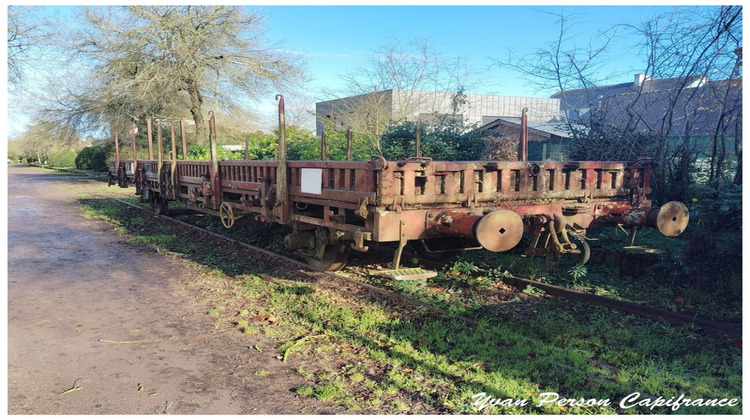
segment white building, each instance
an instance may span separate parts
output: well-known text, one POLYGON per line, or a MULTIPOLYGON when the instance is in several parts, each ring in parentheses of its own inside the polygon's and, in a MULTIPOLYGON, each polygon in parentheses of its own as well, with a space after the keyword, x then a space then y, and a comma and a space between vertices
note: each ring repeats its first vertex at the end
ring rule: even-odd
POLYGON ((454 93, 420 91, 386 90, 363 95, 349 97, 316 103, 317 125, 317 134, 321 134, 325 122, 334 124, 337 129, 346 129, 364 121, 417 120, 428 121, 438 115, 455 115, 466 123, 483 125, 500 118, 520 118, 523 108, 528 108, 527 114, 530 122, 548 122, 560 117, 560 98, 541 98, 472 94, 458 96, 454 93))

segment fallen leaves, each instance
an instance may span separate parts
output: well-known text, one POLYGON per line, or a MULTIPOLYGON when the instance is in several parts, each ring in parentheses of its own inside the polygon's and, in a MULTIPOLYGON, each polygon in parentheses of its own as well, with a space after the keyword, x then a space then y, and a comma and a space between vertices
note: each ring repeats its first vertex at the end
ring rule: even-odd
POLYGON ((262 322, 266 321, 272 324, 277 323, 278 323, 279 319, 271 315, 267 314, 260 314, 253 316, 253 320, 257 321, 262 322))

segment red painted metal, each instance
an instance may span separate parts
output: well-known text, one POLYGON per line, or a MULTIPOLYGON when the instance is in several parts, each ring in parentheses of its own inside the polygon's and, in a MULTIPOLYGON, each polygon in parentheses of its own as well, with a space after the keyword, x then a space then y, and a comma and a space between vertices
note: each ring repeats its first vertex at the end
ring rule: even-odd
POLYGON ((276 178, 276 205, 280 209, 277 222, 283 224, 288 223, 289 213, 290 215, 288 190, 287 157, 286 143, 285 104, 284 97, 280 94, 275 96, 279 102, 278 106, 279 122, 279 135, 278 158, 278 162, 276 178))
POLYGON ((182 156, 183 160, 188 160, 187 139, 184 123, 185 122, 181 119, 179 122, 180 129, 180 133, 182 144, 182 156))
POLYGON ((327 159, 327 140, 325 131, 324 130, 321 134, 321 143, 320 160, 322 161, 326 161, 327 159))
POLYGON ((148 151, 148 158, 149 160, 153 160, 153 147, 152 126, 152 118, 147 116, 146 121, 147 129, 148 151))
POLYGON ((219 172, 219 167, 217 151, 216 126, 215 125, 215 115, 212 110, 209 122, 209 137, 211 161, 210 182, 210 194, 213 200, 213 208, 218 209, 221 203, 220 183, 219 172))
POLYGON ((528 161, 528 129, 527 108, 523 108, 522 112, 521 123, 521 129, 519 141, 519 146, 518 161, 528 161))
MULTIPOLYGON (((368 161, 286 161, 284 98, 278 95, 280 132, 279 159, 274 161, 218 161, 215 156, 216 132, 213 113, 209 121, 212 161, 175 161, 175 140, 172 134, 173 160, 166 164, 173 175, 168 181, 168 198, 208 213, 218 214, 220 207, 234 216, 254 215, 261 220, 291 225, 295 232, 305 231, 305 250, 314 237, 317 255, 329 254, 331 244, 348 244, 358 250, 366 250, 365 241, 399 242, 399 250, 407 241, 459 237, 474 239, 486 249, 501 252, 516 246, 523 232, 551 235, 551 252, 574 252, 575 246, 568 240, 567 231, 581 232, 590 227, 621 225, 654 227, 667 236, 677 235, 685 229, 689 218, 687 209, 682 203, 668 203, 661 207, 653 207, 648 197, 652 161, 642 159, 635 162, 578 161, 564 162, 497 161, 446 162, 421 156, 393 162, 377 156, 368 161)), ((162 144, 159 128, 159 161, 135 161, 133 173, 123 171, 126 183, 161 193, 162 144), (142 180, 135 176, 142 172, 142 180)), ((325 141, 321 139, 321 158, 325 158, 325 141)), ((529 250, 534 255, 545 255, 546 250, 529 250)), ((331 259, 338 265, 341 255, 332 255, 331 259)))

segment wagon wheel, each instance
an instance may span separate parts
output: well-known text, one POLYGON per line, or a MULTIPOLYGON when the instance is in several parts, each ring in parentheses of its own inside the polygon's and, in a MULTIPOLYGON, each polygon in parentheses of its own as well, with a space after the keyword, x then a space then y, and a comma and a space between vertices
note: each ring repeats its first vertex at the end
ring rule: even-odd
POLYGON ((120 167, 117 172, 118 186, 122 188, 127 188, 128 186, 127 180, 127 176, 124 168, 120 167))
POLYGON ((338 271, 345 267, 351 247, 349 243, 340 242, 332 243, 328 243, 327 230, 320 229, 315 232, 315 247, 316 251, 315 255, 306 255, 305 257, 308 264, 315 269, 321 271, 338 271))
POLYGON ((149 189, 148 188, 144 188, 146 189, 143 189, 140 195, 140 202, 142 203, 149 202, 150 204, 150 199, 151 193, 149 189))
POLYGON ((166 215, 168 212, 168 200, 164 199, 160 194, 152 191, 149 195, 150 203, 155 215, 159 215, 161 214, 166 215))
POLYGON ((235 223, 236 219, 235 213, 233 208, 226 202, 222 202, 219 209, 219 216, 222 224, 225 228, 229 229, 233 227, 235 223))
POLYGON ((315 269, 321 271, 339 271, 345 267, 348 259, 348 255, 350 250, 350 246, 342 244, 335 244, 333 245, 327 245, 321 259, 310 256, 305 257, 308 264, 315 269))
POLYGON ((414 240, 409 242, 411 249, 422 259, 432 262, 446 262, 457 255, 458 251, 453 250, 455 247, 453 240, 446 238, 436 238, 434 239, 414 240))

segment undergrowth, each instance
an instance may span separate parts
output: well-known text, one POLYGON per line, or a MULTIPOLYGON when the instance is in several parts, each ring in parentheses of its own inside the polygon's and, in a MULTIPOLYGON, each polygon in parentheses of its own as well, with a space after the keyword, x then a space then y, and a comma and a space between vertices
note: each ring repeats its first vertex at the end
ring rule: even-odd
MULTIPOLYGON (((607 275, 590 266, 585 272, 572 266, 552 272, 531 259, 481 256, 463 258, 429 281, 397 282, 389 286, 404 293, 480 319, 476 327, 424 311, 407 310, 365 297, 353 298, 345 292, 322 287, 279 269, 244 257, 238 250, 212 238, 187 237, 182 230, 130 213, 121 205, 108 199, 80 199, 85 215, 106 219, 131 243, 150 246, 156 252, 179 257, 217 288, 212 301, 215 322, 232 326, 237 334, 262 334, 278 344, 274 350, 300 378, 295 391, 300 398, 313 398, 355 413, 477 413, 476 395, 483 394, 517 405, 487 407, 481 412, 501 414, 549 414, 673 413, 669 408, 619 407, 620 401, 629 395, 717 399, 741 398, 741 345, 724 340, 706 337, 687 327, 678 328, 556 299, 545 299, 538 290, 527 290, 507 302, 496 302, 489 317, 481 294, 495 289, 505 271, 589 289, 616 289, 593 280, 607 275), (543 403, 553 393, 571 401, 543 403), (593 404, 606 399, 610 404, 593 404)), ((682 407, 675 414, 740 414, 741 407, 682 407)), ((611 295, 638 295, 641 284, 629 278, 633 290, 619 289, 611 295)))

